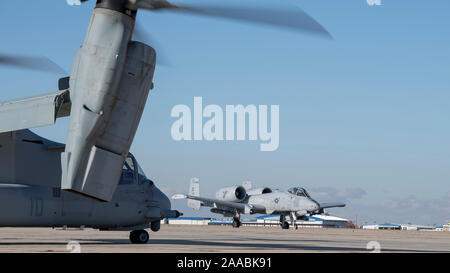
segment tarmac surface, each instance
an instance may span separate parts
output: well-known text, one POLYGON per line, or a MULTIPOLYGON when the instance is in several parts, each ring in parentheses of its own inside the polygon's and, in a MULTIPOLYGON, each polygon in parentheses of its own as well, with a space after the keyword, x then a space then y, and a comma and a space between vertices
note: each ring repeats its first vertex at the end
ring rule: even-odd
POLYGON ((336 229, 304 228, 284 230, 278 227, 250 227, 246 226, 236 229, 228 226, 161 225, 161 230, 155 233, 149 230, 150 238, 149 243, 142 245, 130 244, 128 231, 101 231, 90 229, 70 229, 66 230, 46 228, 0 228, 0 252, 17 252, 21 253, 38 252, 69 252, 78 250, 83 253, 91 252, 112 253, 125 252, 136 253, 141 252, 156 253, 177 252, 175 253, 210 252, 244 253, 281 252, 361 252, 366 253, 371 252, 379 248, 380 252, 450 252, 450 232, 416 231, 393 231, 371 230, 336 229))

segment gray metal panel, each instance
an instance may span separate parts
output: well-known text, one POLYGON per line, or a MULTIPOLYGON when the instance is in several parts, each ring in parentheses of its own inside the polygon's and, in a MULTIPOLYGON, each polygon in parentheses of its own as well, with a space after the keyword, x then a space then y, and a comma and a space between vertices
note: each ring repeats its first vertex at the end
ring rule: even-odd
POLYGON ((70 106, 69 89, 57 92, 31 97, 9 101, 0 103, 0 133, 19 130, 29 128, 44 126, 54 124, 57 117, 69 116, 70 112, 70 106))
MULTIPOLYGON (((74 185, 67 184, 65 180, 63 180, 62 189, 70 190, 105 201, 111 201, 121 173, 124 160, 122 156, 102 149, 93 145, 87 164, 86 175, 84 176, 79 176, 78 183, 74 185)), ((67 169, 63 168, 66 164, 65 160, 70 162, 71 153, 65 152, 61 154, 63 165, 62 171, 63 177, 67 174, 67 169)))
POLYGON ((214 207, 214 204, 219 206, 223 206, 231 208, 239 209, 244 210, 246 204, 242 203, 238 203, 226 201, 224 201, 216 199, 202 197, 196 196, 187 195, 186 198, 194 200, 196 200, 204 202, 206 206, 209 206, 214 207))
MULTIPOLYGON (((189 193, 189 195, 194 196, 200 196, 200 192, 199 179, 197 178, 192 178, 190 182, 189 193)), ((199 210, 201 206, 201 202, 197 200, 189 199, 188 199, 187 203, 190 208, 197 210, 199 210)))
POLYGON ((213 207, 217 206, 220 207, 225 207, 232 208, 240 210, 245 211, 250 208, 254 210, 256 212, 261 212, 265 211, 265 207, 257 205, 251 204, 251 205, 244 203, 239 203, 227 201, 225 201, 209 198, 195 196, 187 195, 186 198, 194 200, 196 200, 204 202, 206 206, 213 207))
POLYGON ((129 45, 135 20, 124 14, 108 9, 96 8, 93 13, 86 39, 83 45, 78 51, 73 63, 70 78, 72 108, 65 150, 62 160, 63 165, 62 188, 82 193, 101 200, 110 201, 111 195, 119 180, 122 164, 118 164, 110 170, 105 168, 100 164, 88 166, 89 157, 94 146, 117 155, 124 160, 128 153, 143 107, 120 102, 118 103, 122 88, 126 97, 140 96, 140 103, 144 104, 150 87, 144 84, 152 80, 154 65, 154 51, 143 46, 135 48, 129 45), (86 184, 97 189, 89 190, 83 187, 83 182, 90 172, 96 176, 100 176, 111 179, 111 187, 104 188, 105 192, 100 192, 101 184, 96 188, 94 180, 86 184), (129 56, 133 56, 142 62, 139 67, 135 67, 131 74, 138 76, 134 85, 130 85, 128 80, 124 79, 133 76, 124 73, 126 64, 132 66, 139 63, 129 56), (145 64, 141 59, 147 51, 151 52, 152 61, 150 69, 144 69, 145 64), (142 75, 136 72, 147 72, 142 75), (116 173, 116 177, 111 176, 116 173))

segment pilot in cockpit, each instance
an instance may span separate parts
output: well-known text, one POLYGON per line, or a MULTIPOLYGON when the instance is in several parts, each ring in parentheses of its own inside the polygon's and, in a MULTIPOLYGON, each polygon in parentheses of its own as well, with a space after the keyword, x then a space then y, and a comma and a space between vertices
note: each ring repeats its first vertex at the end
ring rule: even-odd
POLYGON ((305 189, 300 187, 295 187, 288 189, 288 192, 295 195, 299 196, 308 197, 306 198, 311 198, 305 189))

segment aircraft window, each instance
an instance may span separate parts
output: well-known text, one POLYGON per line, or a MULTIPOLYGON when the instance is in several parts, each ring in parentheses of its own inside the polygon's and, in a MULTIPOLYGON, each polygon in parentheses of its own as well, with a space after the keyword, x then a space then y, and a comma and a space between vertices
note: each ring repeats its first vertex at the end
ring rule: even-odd
POLYGON ((309 197, 307 198, 311 197, 309 195, 304 188, 296 187, 294 188, 290 188, 288 191, 289 193, 294 194, 298 196, 309 197))
POLYGON ((128 165, 131 169, 132 170, 134 171, 135 168, 134 167, 133 159, 131 157, 127 157, 125 163, 128 164, 128 165))
POLYGON ((303 188, 304 195, 309 198, 311 198, 307 191, 305 191, 307 190, 303 188))
POLYGON ((306 197, 306 195, 303 189, 302 190, 301 188, 297 190, 297 195, 300 196, 306 197))
POLYGON ((144 176, 145 176, 145 174, 141 167, 138 163, 136 163, 138 170, 138 174, 144 176))
POLYGON ((132 169, 127 162, 124 162, 123 169, 123 170, 134 171, 132 169))
POLYGON ((127 157, 124 163, 121 176, 119 183, 119 185, 134 184, 135 182, 134 164, 132 158, 128 157, 127 157))

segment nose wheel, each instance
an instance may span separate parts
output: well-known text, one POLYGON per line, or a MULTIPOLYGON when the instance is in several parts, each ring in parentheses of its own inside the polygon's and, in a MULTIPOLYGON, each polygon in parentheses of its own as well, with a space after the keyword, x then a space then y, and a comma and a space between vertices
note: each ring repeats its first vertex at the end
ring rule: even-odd
POLYGON ((144 244, 148 242, 149 238, 149 233, 144 230, 136 230, 131 232, 130 233, 130 241, 135 244, 144 244))

